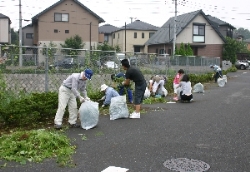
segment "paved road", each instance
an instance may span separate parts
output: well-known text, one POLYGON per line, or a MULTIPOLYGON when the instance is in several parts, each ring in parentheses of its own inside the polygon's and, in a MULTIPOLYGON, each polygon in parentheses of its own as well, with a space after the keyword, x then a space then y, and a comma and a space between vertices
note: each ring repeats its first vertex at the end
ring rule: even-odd
POLYGON ((58 167, 54 160, 48 160, 40 164, 31 164, 24 166, 17 165, 12 167, 1 169, 3 171, 25 171, 29 172, 40 171, 83 172, 100 172, 110 166, 114 166, 129 169, 128 172, 173 172, 167 168, 162 164, 167 160, 175 158, 184 158, 200 160, 210 165, 209 172, 250 172, 250 115, 249 111, 250 93, 250 71, 248 70, 229 74, 228 84, 222 88, 218 87, 215 83, 208 84, 204 93, 194 93, 194 102, 190 103, 161 104, 147 105, 142 106, 147 109, 147 113, 141 115, 141 119, 122 119, 114 121, 110 121, 108 116, 101 116, 98 127, 86 131, 82 129, 71 129, 67 131, 70 138, 75 139, 73 143, 77 145, 77 151, 74 156, 74 160, 76 164, 76 168, 64 168, 58 167), (82 141, 80 134, 85 134, 88 140, 82 141))

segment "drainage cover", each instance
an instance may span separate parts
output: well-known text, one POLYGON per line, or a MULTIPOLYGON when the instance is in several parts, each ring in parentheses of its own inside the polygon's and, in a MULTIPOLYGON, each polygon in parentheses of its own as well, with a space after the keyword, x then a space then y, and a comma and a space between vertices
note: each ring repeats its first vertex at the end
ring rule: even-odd
POLYGON ((173 159, 165 161, 163 164, 165 167, 171 170, 181 172, 203 172, 207 171, 210 167, 208 164, 202 161, 198 160, 183 158, 176 158, 178 159, 173 159))

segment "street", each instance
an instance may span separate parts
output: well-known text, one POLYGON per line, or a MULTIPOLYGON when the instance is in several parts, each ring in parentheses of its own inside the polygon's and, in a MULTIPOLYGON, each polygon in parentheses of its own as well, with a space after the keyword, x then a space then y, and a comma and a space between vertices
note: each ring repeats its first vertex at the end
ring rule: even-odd
MULTIPOLYGON (((76 153, 73 157, 76 167, 59 167, 54 160, 47 160, 42 163, 31 163, 23 166, 17 164, 9 165, 5 168, 1 168, 0 171, 23 172, 47 171, 76 172, 100 172, 111 166, 125 168, 129 172, 174 172, 164 166, 164 162, 171 159, 184 158, 202 161, 210 166, 208 172, 250 172, 250 115, 249 111, 250 101, 250 70, 238 70, 238 72, 228 74, 228 83, 222 88, 215 83, 206 84, 205 89, 205 93, 194 93, 194 102, 190 103, 167 103, 148 105, 143 105, 142 108, 148 112, 141 114, 141 119, 119 119, 111 122, 108 115, 104 116, 100 116, 98 127, 89 130, 77 129, 71 129, 67 130, 67 135, 72 139, 72 143, 77 146, 76 153), (87 140, 82 140, 82 135, 86 136, 87 140)), ((186 171, 191 172, 191 167, 186 167, 186 171)))

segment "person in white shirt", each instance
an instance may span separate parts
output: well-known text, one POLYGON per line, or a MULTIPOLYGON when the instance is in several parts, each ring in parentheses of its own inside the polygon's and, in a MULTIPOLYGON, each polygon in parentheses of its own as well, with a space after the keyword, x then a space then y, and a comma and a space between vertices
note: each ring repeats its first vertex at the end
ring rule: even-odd
POLYGON ((164 86, 165 82, 165 81, 164 77, 157 75, 153 76, 149 81, 149 89, 151 93, 152 96, 158 95, 165 96, 167 95, 167 92, 164 86))
POLYGON ((189 80, 189 76, 186 74, 183 75, 178 87, 182 88, 181 89, 180 93, 181 101, 193 101, 192 89, 191 82, 189 80))

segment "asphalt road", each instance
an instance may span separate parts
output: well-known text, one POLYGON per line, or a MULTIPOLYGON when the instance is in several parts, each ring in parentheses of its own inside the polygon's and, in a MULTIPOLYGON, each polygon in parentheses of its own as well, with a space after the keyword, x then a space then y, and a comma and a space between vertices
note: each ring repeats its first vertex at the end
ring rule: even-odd
POLYGON ((250 115, 249 111, 250 101, 250 70, 246 70, 228 74, 229 78, 226 86, 222 88, 218 87, 215 83, 206 84, 205 93, 194 93, 194 102, 190 103, 186 103, 143 105, 143 109, 147 109, 147 113, 141 115, 141 119, 121 119, 113 121, 109 121, 109 116, 100 116, 99 124, 96 128, 88 130, 78 129, 69 129, 67 133, 77 147, 76 153, 73 157, 77 167, 72 168, 66 167, 67 168, 58 167, 55 160, 47 160, 42 163, 34 164, 32 163, 24 166, 14 164, 10 167, 0 168, 0 171, 23 172, 47 171, 66 172, 100 172, 110 166, 114 166, 128 169, 128 172, 173 172, 167 168, 162 164, 167 160, 179 158, 184 158, 198 160, 205 162, 210 166, 209 172, 250 172, 250 115), (83 134, 88 138, 84 142, 79 134, 83 134))

